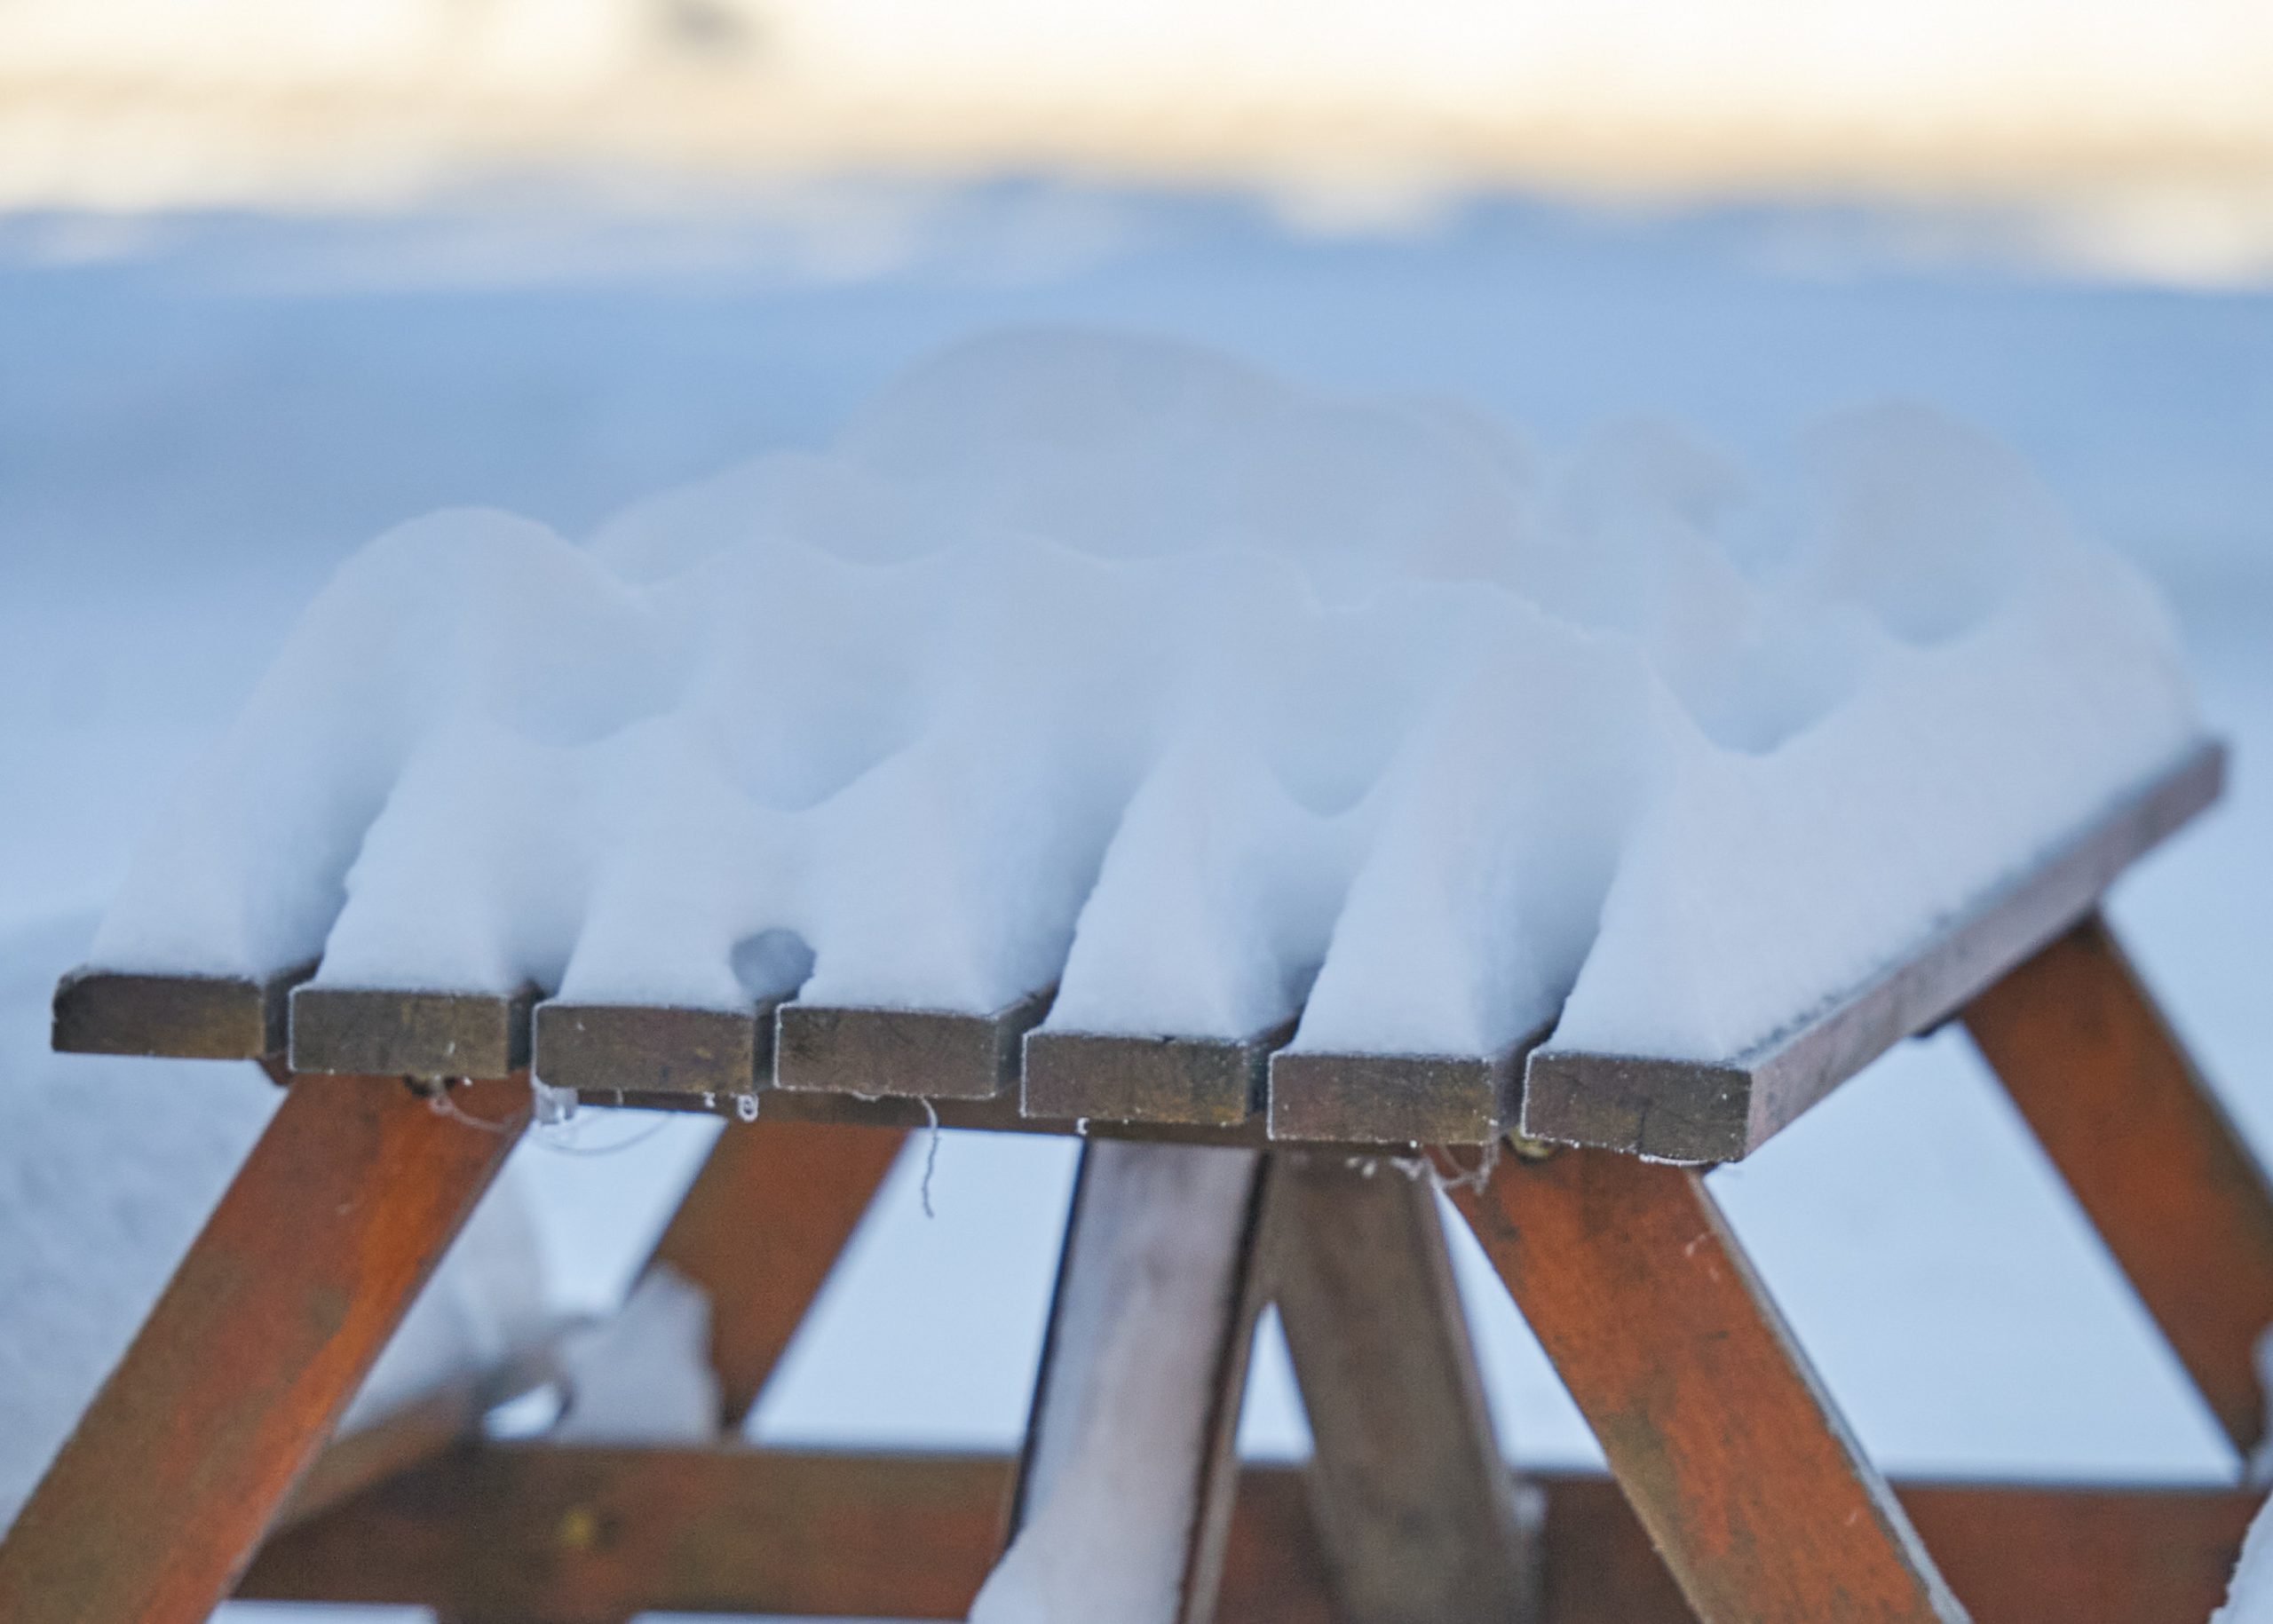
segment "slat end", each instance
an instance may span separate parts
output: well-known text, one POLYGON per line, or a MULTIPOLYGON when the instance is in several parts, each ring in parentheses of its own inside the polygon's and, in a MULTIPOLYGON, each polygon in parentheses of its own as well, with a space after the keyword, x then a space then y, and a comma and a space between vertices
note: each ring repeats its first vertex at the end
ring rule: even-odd
POLYGON ((290 999, 289 1056, 294 1073, 481 1078, 505 1078, 528 1064, 530 1013, 537 994, 529 986, 510 994, 383 989, 310 985, 296 988, 290 999))
POLYGON ((1474 1145, 1493 1141, 1514 1117, 1525 1043, 1488 1057, 1283 1052, 1271 1056, 1268 1071, 1268 1133, 1273 1142, 1406 1143, 1422 1145, 1474 1145))

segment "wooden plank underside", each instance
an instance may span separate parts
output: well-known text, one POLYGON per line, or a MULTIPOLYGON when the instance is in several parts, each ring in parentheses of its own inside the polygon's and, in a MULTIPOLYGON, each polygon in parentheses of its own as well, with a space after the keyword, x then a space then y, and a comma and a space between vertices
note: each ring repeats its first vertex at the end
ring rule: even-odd
POLYGON ((297 1079, 129 1348, 0 1545, 0 1617, 13 1624, 200 1624, 229 1590, 274 1514, 521 1132, 530 1107, 527 1089, 502 1082, 463 1090, 463 1113, 445 1116, 392 1077, 297 1079))
POLYGON ((282 1054, 287 1044, 289 998, 291 989, 314 972, 313 962, 260 978, 135 974, 83 967, 66 975, 56 988, 52 1007, 51 1046, 56 1051, 218 1059, 260 1059, 282 1054))
POLYGON ((1272 1167, 1259 1152, 1104 1140, 1084 1146, 1010 1510, 1010 1541, 997 1578, 1054 1618, 1097 1603, 1096 1591, 1063 1595, 1055 1587, 1086 1571, 1086 1583, 1127 1593, 1111 1615, 1129 1616, 1128 1594, 1174 1596, 1176 1624, 1209 1624, 1217 1606, 1236 1472, 1234 1441, 1256 1319, 1263 1303, 1262 1228, 1272 1167), (1115 1560, 1101 1566, 1094 1545, 1104 1517, 1114 1521, 1115 1560))
POLYGON ((1526 1065, 1520 1125, 1525 1136, 1549 1141, 1624 1151, 1669 1162, 1704 1164, 1738 1160, 1752 1152, 1835 1087, 1898 1042, 1937 1025, 2087 913, 2123 870, 2214 801, 2224 785, 2225 750, 2207 742, 2144 790, 2122 801, 2025 875, 1958 915, 1918 951, 1818 1013, 1732 1062, 1698 1062, 1543 1049, 1532 1051, 1526 1065))
POLYGON ((1511 1477, 1501 1459, 1475 1360, 1431 1184, 1381 1167, 1369 1173, 1343 1158, 1282 1151, 1275 1156, 1267 1219, 1269 1275, 1315 1446, 1309 1476, 1313 1514, 1343 1624, 1431 1624, 1450 1620, 1521 1620, 1532 1616, 1532 1561, 1511 1477))
POLYGON ((296 1072, 424 1078, 505 1078, 528 1064, 530 1012, 537 994, 533 987, 511 994, 357 988, 310 984, 300 986, 290 995, 290 1067, 296 1072))
POLYGON ((1043 989, 986 1016, 932 1010, 783 1004, 777 1014, 772 1082, 778 1089, 878 1097, 980 1099, 1017 1092, 1022 1039, 1046 1014, 1054 989, 1043 989))
POLYGON ((1696 1172, 1601 1151, 1566 1150, 1540 1161, 1503 1159, 1482 1190, 1461 1185, 1450 1192, 1601 1445, 1611 1467, 1702 1624, 1812 1624, 1830 1618, 1898 1624, 1959 1624, 1964 1617, 1882 1480, 1849 1435, 1696 1172))
POLYGON ((1036 1030, 1027 1034, 1023 1049, 1022 1114, 1041 1120, 1176 1123, 1230 1128, 1244 1123, 1263 1104, 1266 1059, 1293 1032, 1291 1022, 1241 1040, 1189 1039, 1036 1030))
MULTIPOLYGON (((237 1590, 246 1599, 431 1606, 447 1614, 614 1624, 642 1612, 962 1620, 998 1549, 1000 1511, 1013 1467, 1003 1458, 495 1445, 465 1448, 420 1468, 271 1541, 237 1590)), ((1898 1497, 1979 1624, 2160 1624, 2205 1619, 2219 1601, 2260 1494, 2245 1490, 1920 1484, 1898 1485, 1898 1497)), ((1526 1480, 1542 1498, 1540 1624, 1691 1624, 1692 1618, 1614 1484, 1596 1476, 1541 1475, 1526 1480)), ((1249 1466, 1240 1473, 1224 1571, 1222 1616, 1248 1624, 1336 1624, 1327 1573, 1308 1511, 1303 1468, 1249 1466)))
POLYGON ((2256 1364, 2257 1343, 2273 1324, 2273 1193, 2258 1162, 2103 923, 2095 915, 2004 978, 1965 1010, 1964 1025, 2148 1308, 2237 1450, 2248 1458, 2266 1437, 2265 1398, 2256 1364))

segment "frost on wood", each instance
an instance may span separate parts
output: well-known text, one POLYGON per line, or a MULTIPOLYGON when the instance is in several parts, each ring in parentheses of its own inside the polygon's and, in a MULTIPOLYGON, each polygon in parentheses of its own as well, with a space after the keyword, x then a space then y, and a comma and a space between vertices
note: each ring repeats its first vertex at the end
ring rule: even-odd
POLYGON ((345 566, 305 616, 242 718, 143 844, 95 948, 100 969, 257 975, 317 956, 329 985, 507 992, 528 984, 577 1002, 739 1009, 800 986, 806 1001, 986 1012, 1056 984, 1051 1029, 1238 1040, 1300 1014, 1297 1050, 1485 1056, 1554 1021, 1557 1046, 1706 1060, 1733 1056, 1903 955, 1934 927, 2183 756, 2200 733, 2165 610, 2133 570, 2071 530, 2027 473, 1993 443, 1920 408, 1879 408, 1823 426, 1790 484, 1758 490, 1707 447, 1667 427, 1622 427, 1548 457, 1497 423, 1441 403, 1321 395, 1170 343, 1042 332, 968 345, 904 377, 820 452, 785 452, 630 509, 582 545, 502 512, 448 511, 384 535, 345 566))
POLYGON ((1241 1252, 1258 1158, 1255 1152, 1098 1139, 1089 1145, 1068 1244, 1073 1254, 1056 1306, 1023 1494, 1023 1524, 972 1606, 972 1624, 1052 1624, 1076 1618, 1099 1624, 1173 1624, 1190 1556, 1219 1371, 1239 1307, 1241 1252))

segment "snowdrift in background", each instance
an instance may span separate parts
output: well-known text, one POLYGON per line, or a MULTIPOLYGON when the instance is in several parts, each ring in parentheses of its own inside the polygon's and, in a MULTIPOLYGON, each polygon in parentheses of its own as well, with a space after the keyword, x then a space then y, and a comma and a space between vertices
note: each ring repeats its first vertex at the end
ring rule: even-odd
POLYGON ((808 1002, 986 1012, 1056 984, 1049 1029, 1240 1039, 1300 1014, 1295 1050, 1477 1056, 1554 1025, 1558 1046, 1705 1060, 1735 1055, 1894 960, 1945 916, 2185 753, 2201 734, 2165 611, 2131 568, 2071 532, 2025 471, 1994 444, 1921 409, 1884 408, 1823 425, 1792 478, 1763 489, 1674 429, 1629 426, 1548 458, 1497 423, 1442 402, 1316 395, 1200 350, 1129 337, 1043 331, 970 344, 907 376, 821 453, 785 452, 627 510, 583 545, 495 511, 436 514, 377 539, 316 600, 234 730, 142 845, 92 954, 106 970, 260 976, 321 956, 320 986, 509 992, 527 983, 573 1000, 738 1009, 796 988, 808 1002))

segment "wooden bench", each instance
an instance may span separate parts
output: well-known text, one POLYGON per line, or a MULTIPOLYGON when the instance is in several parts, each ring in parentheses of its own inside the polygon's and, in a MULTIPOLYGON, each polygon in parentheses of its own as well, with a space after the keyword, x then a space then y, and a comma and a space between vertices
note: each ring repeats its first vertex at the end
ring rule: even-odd
POLYGON ((1047 989, 987 1017, 777 1004, 739 1015, 300 985, 80 974, 58 989, 59 1048, 261 1059, 289 1089, 273 1124, 0 1549, 0 1616, 15 1624, 187 1623, 236 1596, 424 1604, 463 1624, 613 1624, 645 1609, 960 1618, 1003 1542, 1081 1467, 1070 1430, 1135 1398, 1097 1355, 1119 1273, 1160 1262, 1161 1189, 1210 1272, 1184 1282, 1203 1319, 1196 1379, 1125 1423, 1194 1440, 1169 1474, 1182 1539, 1158 1557, 1181 1619, 1602 1621, 2198 1620, 2216 1603, 2257 1498, 2246 1490, 1888 1484, 1860 1453, 1715 1207, 1703 1166, 1742 1157, 1894 1042, 1956 1018, 2000 1077, 2234 1443, 2238 1468, 2267 1430, 2253 1347, 2273 1316, 2273 1194, 2096 911, 2114 875, 2216 796, 2223 758, 2213 749, 2114 811, 1879 976, 1732 1064, 1691 1065, 1535 1049, 1477 1057, 1283 1056, 1284 1029, 1233 1044, 1037 1034, 1047 989), (478 1402, 439 1402, 325 1452, 339 1411, 528 1120, 530 1062, 590 1103, 717 1109, 730 1119, 656 1254, 708 1293, 723 1407, 716 1447, 637 1449, 483 1441, 478 1402), (911 1127, 1080 1133, 1084 1153, 1026 1446, 1018 1460, 793 1454, 732 1441, 911 1127), (1422 1160, 1443 1183, 1598 1437, 1616 1481, 1510 1473, 1487 1417, 1430 1182, 1398 1170, 1422 1160), (1256 1313, 1279 1305, 1317 1449, 1305 1470, 1239 1470, 1231 1448, 1256 1313))

